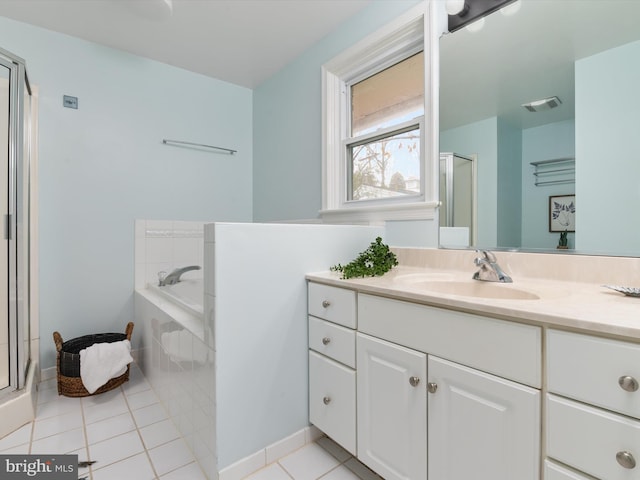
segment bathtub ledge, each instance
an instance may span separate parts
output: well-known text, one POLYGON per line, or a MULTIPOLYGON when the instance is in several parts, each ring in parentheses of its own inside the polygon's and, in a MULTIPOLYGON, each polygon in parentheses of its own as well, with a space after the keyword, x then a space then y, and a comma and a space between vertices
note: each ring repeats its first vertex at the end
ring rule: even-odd
POLYGON ((203 318, 192 314, 183 309, 173 302, 147 288, 135 289, 136 294, 153 304, 163 311, 202 341, 205 341, 204 334, 204 329, 203 318))

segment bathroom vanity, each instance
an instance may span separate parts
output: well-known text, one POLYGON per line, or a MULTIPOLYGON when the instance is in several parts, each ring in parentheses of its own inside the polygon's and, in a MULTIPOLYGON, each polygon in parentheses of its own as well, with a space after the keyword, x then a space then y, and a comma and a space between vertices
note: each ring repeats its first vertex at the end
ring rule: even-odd
POLYGON ((342 280, 334 273, 308 274, 310 421, 385 479, 488 480, 640 479, 640 422, 640 301, 607 291, 598 285, 570 280, 542 280, 514 275, 514 285, 492 284, 470 280, 473 267, 464 270, 415 266, 401 267, 379 278, 342 280))

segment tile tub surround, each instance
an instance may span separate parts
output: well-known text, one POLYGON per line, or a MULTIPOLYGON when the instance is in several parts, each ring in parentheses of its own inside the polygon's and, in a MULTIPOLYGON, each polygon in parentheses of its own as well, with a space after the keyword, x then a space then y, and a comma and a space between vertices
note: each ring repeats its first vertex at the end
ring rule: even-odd
POLYGON ((394 248, 400 265, 382 277, 341 280, 337 274, 329 272, 311 273, 306 278, 319 282, 409 301, 521 321, 538 325, 565 328, 640 341, 640 321, 638 317, 640 299, 628 297, 602 287, 603 284, 631 286, 640 286, 640 258, 628 257, 615 257, 509 252, 494 252, 500 265, 513 279, 513 283, 503 287, 526 290, 541 294, 539 300, 511 300, 471 297, 449 294, 431 293, 417 285, 410 285, 399 280, 401 276, 409 274, 445 274, 458 281, 473 282, 470 277, 477 269, 473 262, 478 253, 472 250, 458 250, 394 248))
MULTIPOLYGON (((156 393, 161 404, 176 428, 194 455, 201 468, 206 472, 216 472, 215 415, 215 383, 214 350, 204 342, 204 332, 201 320, 189 315, 167 300, 164 306, 159 298, 150 298, 149 290, 138 290, 135 294, 135 314, 137 323, 140 327, 139 332, 141 347, 138 352, 138 362, 147 380, 156 393), (163 346, 163 334, 175 334, 180 333, 179 351, 167 351, 163 346)), ((217 478, 211 474, 210 478, 217 478)))
MULTIPOLYGON (((203 266, 204 256, 204 222, 177 221, 163 220, 135 220, 135 288, 145 288, 147 283, 158 283, 158 272, 163 271, 170 272, 175 268, 190 265, 198 265, 203 266)), ((203 270, 188 272, 189 278, 202 278, 203 270)))

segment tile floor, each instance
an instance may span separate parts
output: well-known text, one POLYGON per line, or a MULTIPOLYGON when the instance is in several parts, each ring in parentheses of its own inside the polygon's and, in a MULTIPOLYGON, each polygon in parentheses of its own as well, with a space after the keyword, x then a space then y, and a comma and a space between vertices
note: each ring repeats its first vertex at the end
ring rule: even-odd
POLYGON ((190 479, 197 480, 206 478, 155 394, 137 366, 132 365, 129 382, 114 390, 94 397, 74 398, 58 396, 55 378, 39 383, 36 416, 35 420, 0 440, 0 452, 21 454, 54 453, 77 453, 79 460, 96 460, 95 465, 79 470, 79 478, 86 477, 91 480, 137 480, 160 479, 165 480, 190 479))
MULTIPOLYGON (((36 416, 35 420, 0 440, 0 452, 21 454, 52 453, 77 453, 79 460, 95 460, 96 464, 79 470, 79 477, 91 480, 198 480, 206 478, 154 392, 138 368, 132 364, 129 382, 114 390, 94 397, 74 398, 58 396, 55 377, 39 384, 36 416)), ((382 480, 344 450, 324 436, 246 478, 253 480, 382 480)))
POLYGON ((346 451, 326 437, 322 437, 314 443, 310 443, 285 457, 249 476, 246 480, 315 480, 319 479, 326 480, 383 480, 359 462, 346 451))

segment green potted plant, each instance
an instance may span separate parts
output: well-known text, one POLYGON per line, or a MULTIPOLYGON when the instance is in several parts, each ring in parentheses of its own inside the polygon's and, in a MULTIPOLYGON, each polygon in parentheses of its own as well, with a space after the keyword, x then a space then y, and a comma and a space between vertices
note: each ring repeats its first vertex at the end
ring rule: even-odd
POLYGON ((568 237, 568 232, 566 229, 565 231, 560 233, 560 238, 558 244, 557 249, 568 249, 568 240, 567 235, 568 237))
POLYGON ((347 279, 351 278, 380 276, 392 269, 393 267, 398 265, 397 259, 394 253, 390 251, 389 246, 383 243, 381 237, 377 237, 366 250, 360 253, 357 258, 345 265, 338 264, 330 267, 330 271, 336 271, 342 273, 341 279, 347 279))

